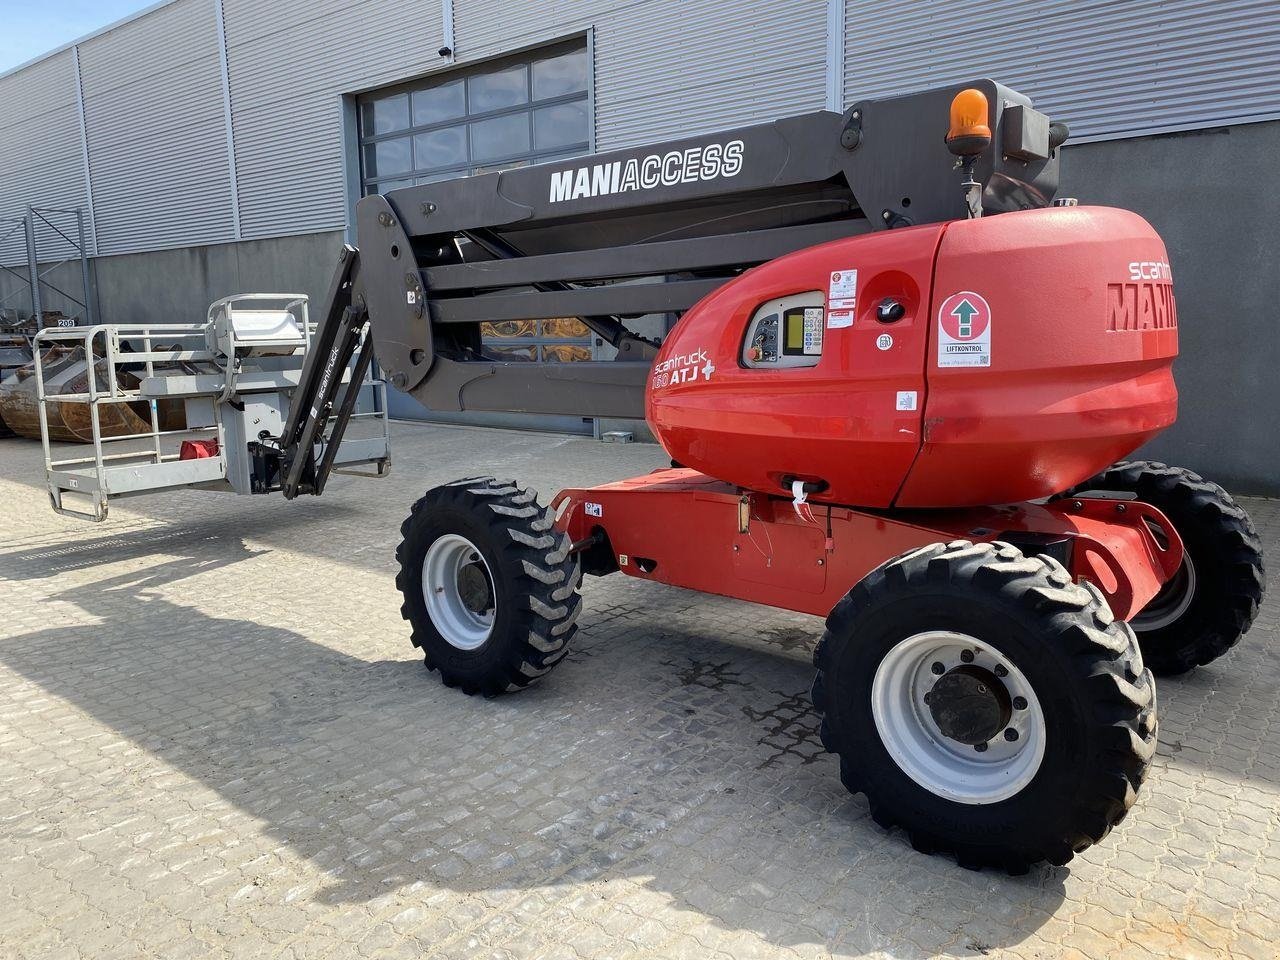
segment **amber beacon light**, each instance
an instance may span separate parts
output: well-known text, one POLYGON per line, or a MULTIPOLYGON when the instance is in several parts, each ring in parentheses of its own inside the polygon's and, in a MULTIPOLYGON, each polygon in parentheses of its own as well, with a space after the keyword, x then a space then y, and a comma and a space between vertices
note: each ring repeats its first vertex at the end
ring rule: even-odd
POLYGON ((979 89, 968 88, 956 94, 950 105, 950 126, 945 140, 951 153, 963 157, 975 156, 985 150, 991 142, 992 135, 988 122, 989 110, 987 97, 979 89))

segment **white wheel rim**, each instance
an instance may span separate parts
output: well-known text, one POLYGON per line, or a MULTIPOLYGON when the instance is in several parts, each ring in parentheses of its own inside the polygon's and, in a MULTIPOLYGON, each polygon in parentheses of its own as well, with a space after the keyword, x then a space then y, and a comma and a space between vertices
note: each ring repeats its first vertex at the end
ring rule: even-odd
POLYGON ((463 536, 451 534, 438 538, 428 548, 422 565, 421 584, 427 611, 435 628, 450 645, 462 650, 474 650, 484 644, 492 632, 496 605, 493 588, 493 577, 486 560, 474 544, 463 536), (477 609, 475 574, 481 572, 488 586, 489 603, 486 609, 477 609))
POLYGON ((1195 596, 1197 579, 1196 571, 1189 554, 1184 553, 1182 564, 1179 569, 1156 596, 1129 622, 1135 631, 1146 632, 1161 629, 1177 621, 1189 608, 1195 596))
POLYGON ((880 662, 872 682, 872 713, 879 737, 895 763, 915 782, 936 795, 965 804, 992 804, 1016 795, 1030 783, 1040 768, 1047 740, 1042 707, 1025 675, 1002 653, 972 637, 949 631, 933 631, 914 635, 897 643, 880 662), (942 664, 942 676, 962 666, 980 668, 999 680, 1013 705, 1007 722, 981 749, 943 734, 925 699, 940 678, 935 664, 942 664), (1017 739, 1006 739, 1009 730, 1017 739))

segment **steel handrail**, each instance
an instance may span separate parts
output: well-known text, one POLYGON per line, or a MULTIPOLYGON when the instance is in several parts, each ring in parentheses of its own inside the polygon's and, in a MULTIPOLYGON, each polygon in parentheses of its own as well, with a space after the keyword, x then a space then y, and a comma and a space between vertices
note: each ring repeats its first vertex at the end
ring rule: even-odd
MULTIPOLYGON (((93 497, 92 518, 104 519, 111 489, 124 471, 132 492, 149 485, 145 475, 130 473, 181 460, 181 452, 172 449, 177 438, 216 437, 220 459, 225 468, 227 431, 221 403, 237 393, 245 352, 265 348, 268 355, 307 355, 315 347, 318 325, 310 320, 308 298, 302 294, 240 294, 214 301, 206 323, 102 323, 72 327, 49 327, 36 331, 29 341, 33 351, 42 445, 51 499, 59 513, 82 513, 62 505, 61 496, 75 491, 93 497), (214 400, 212 424, 164 431, 159 423, 159 397, 141 386, 124 386, 121 370, 150 382, 167 375, 212 377, 223 382, 206 395, 214 400), (49 403, 87 404, 93 447, 83 456, 53 456, 49 430, 49 403), (271 306, 290 314, 295 325, 287 337, 256 337, 236 328, 234 313, 250 304, 271 306), (103 404, 146 405, 150 429, 104 438, 103 404), (85 389, 74 391, 48 384, 55 373, 54 355, 83 359, 85 389), (200 366, 181 368, 165 367, 184 362, 200 366)), ((386 381, 366 375, 363 385, 374 388, 377 410, 353 415, 351 419, 380 419, 384 449, 390 443, 386 381)), ((385 461, 380 461, 378 476, 386 473, 385 461)))
MULTIPOLYGON (((143 460, 149 464, 160 464, 174 459, 179 455, 166 455, 161 447, 162 438, 183 435, 193 436, 215 434, 220 447, 225 441, 222 421, 215 408, 215 424, 204 427, 191 427, 178 431, 160 431, 157 400, 142 396, 140 389, 125 389, 120 386, 118 372, 121 365, 143 365, 149 378, 155 375, 156 351, 152 349, 155 339, 207 341, 207 324, 167 324, 163 323, 99 324, 86 326, 40 329, 32 338, 35 367, 37 402, 46 475, 50 477, 55 470, 92 465, 99 498, 106 485, 106 471, 109 464, 122 460, 143 460), (48 407, 49 402, 86 403, 89 407, 93 454, 84 457, 53 459, 49 434, 48 407), (105 454, 100 411, 101 404, 147 402, 150 432, 106 438, 105 443, 113 444, 150 439, 149 449, 105 454), (83 351, 89 392, 51 393, 45 389, 44 348, 50 346, 74 346, 83 351), (120 339, 141 339, 145 348, 142 356, 119 352, 120 339), (105 363, 106 384, 99 384, 98 363, 105 363)), ((95 504, 95 513, 102 511, 102 504, 95 504)), ((210 360, 216 360, 211 351, 206 351, 210 360)), ((171 353, 186 353, 190 351, 160 351, 171 353)))

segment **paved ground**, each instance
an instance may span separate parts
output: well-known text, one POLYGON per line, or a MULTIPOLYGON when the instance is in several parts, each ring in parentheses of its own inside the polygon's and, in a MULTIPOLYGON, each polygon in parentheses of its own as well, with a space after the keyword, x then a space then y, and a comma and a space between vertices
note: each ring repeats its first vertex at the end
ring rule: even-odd
MULTIPOLYGON (((920 854, 870 821, 864 800, 847 796, 817 742, 806 694, 818 621, 614 577, 589 582, 576 652, 538 689, 487 703, 441 687, 409 648, 393 583, 393 549, 406 505, 427 485, 482 470, 524 478, 542 490, 620 477, 661 463, 656 447, 407 425, 395 428, 396 472, 384 482, 339 478, 323 500, 293 503, 185 492, 129 502, 98 527, 53 516, 38 485, 37 446, 0 440, 0 955, 7 957, 580 957, 978 956, 1275 957, 1280 936, 1280 611, 1274 573, 1270 601, 1244 647, 1212 667, 1161 685, 1161 745, 1156 767, 1135 811, 1111 838, 1064 869, 1045 868, 1020 878, 974 873, 920 854)), ((1249 502, 1273 556, 1280 556, 1280 501, 1249 502)))

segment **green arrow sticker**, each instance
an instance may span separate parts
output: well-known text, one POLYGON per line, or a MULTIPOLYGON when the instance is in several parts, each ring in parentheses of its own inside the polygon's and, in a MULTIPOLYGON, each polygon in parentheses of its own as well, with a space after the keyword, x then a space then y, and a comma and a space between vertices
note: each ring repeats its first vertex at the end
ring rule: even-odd
POLYGON ((958 333, 961 339, 966 339, 971 336, 972 324, 972 317, 980 311, 966 297, 952 310, 951 315, 957 318, 959 325, 958 333))

